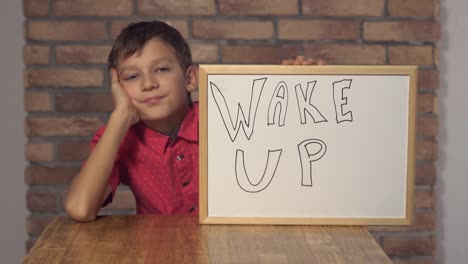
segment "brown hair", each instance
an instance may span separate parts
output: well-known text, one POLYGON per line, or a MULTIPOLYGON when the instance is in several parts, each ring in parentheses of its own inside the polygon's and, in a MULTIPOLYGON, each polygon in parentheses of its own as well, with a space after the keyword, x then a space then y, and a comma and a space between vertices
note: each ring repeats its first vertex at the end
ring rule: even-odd
POLYGON ((154 38, 158 38, 174 49, 175 54, 182 69, 186 70, 192 63, 191 51, 187 43, 180 33, 174 28, 163 22, 155 20, 156 21, 148 21, 128 24, 128 26, 123 29, 115 41, 108 57, 108 69, 117 68, 118 64, 120 61, 128 58, 137 52, 141 51, 147 42, 154 38))

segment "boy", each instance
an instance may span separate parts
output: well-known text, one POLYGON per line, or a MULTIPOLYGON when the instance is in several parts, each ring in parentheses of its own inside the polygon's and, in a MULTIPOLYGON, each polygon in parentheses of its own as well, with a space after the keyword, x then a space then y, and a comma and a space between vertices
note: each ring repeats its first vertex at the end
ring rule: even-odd
MULTIPOLYGON (((135 197, 138 214, 198 214, 198 104, 191 101, 190 92, 196 89, 198 79, 196 67, 192 63, 190 50, 186 42, 177 30, 160 21, 132 23, 120 33, 113 46, 108 59, 112 82, 111 89, 115 107, 110 116, 107 126, 99 129, 93 138, 91 146, 92 150, 87 160, 71 184, 66 198, 65 209, 71 218, 77 221, 85 222, 94 220, 101 207, 111 202, 117 187, 121 182, 129 186, 135 197)), ((282 64, 324 64, 320 61, 316 61, 299 56, 294 60, 284 60, 282 64)))

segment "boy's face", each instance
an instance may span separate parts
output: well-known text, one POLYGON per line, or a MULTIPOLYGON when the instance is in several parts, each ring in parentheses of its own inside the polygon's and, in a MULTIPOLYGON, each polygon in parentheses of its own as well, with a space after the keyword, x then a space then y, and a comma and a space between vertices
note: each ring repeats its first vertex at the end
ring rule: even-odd
POLYGON ((194 66, 190 66, 187 70, 183 70, 178 61, 174 50, 164 42, 156 38, 148 42, 141 51, 134 54, 130 57, 119 62, 117 69, 121 85, 140 114, 142 121, 147 122, 161 122, 176 126, 182 119, 188 104, 187 92, 192 91, 196 88, 197 78, 196 70, 194 66))

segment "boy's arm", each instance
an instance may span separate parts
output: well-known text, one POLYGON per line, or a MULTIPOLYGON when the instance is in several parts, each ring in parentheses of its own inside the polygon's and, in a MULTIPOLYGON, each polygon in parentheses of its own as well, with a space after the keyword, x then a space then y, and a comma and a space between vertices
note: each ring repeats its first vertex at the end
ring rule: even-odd
POLYGON ((139 120, 138 114, 120 85, 115 70, 112 70, 112 93, 114 100, 115 108, 110 117, 106 128, 102 136, 90 154, 86 162, 74 179, 71 184, 68 191, 65 203, 65 209, 71 218, 77 221, 86 222, 95 220, 97 214, 106 198, 111 192, 111 187, 108 182, 109 177, 111 174, 120 145, 129 127, 139 120))

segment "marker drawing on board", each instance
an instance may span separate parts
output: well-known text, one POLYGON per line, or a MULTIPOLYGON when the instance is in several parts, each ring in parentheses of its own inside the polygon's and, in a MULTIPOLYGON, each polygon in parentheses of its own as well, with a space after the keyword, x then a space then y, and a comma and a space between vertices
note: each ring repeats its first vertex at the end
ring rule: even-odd
POLYGON ((278 126, 284 126, 285 124, 286 113, 287 113, 289 97, 287 85, 284 81, 278 83, 272 96, 270 102, 268 109, 267 125, 275 125, 275 120, 278 119, 278 126), (276 118, 276 113, 279 111, 278 118, 276 118))
POLYGON ((238 185, 243 190, 247 192, 254 193, 259 192, 265 189, 271 182, 274 176, 279 163, 280 158, 282 153, 282 149, 272 150, 268 150, 268 154, 266 163, 264 171, 262 176, 258 183, 252 183, 247 173, 245 163, 244 150, 237 149, 236 153, 235 164, 235 172, 238 185))
POLYGON ((343 106, 347 105, 348 102, 347 97, 344 96, 344 89, 350 89, 352 80, 350 79, 344 79, 344 80, 333 82, 333 96, 335 108, 336 119, 337 123, 342 123, 340 122, 347 121, 352 122, 353 118, 352 111, 347 111, 345 114, 344 111, 343 106), (339 107, 340 111, 337 111, 339 107))
POLYGON ((302 179, 301 186, 308 186, 312 187, 312 162, 319 160, 325 155, 327 149, 327 145, 322 140, 316 139, 309 139, 305 140, 298 144, 298 148, 301 168, 302 175, 302 179), (314 152, 310 150, 312 145, 317 145, 320 147, 318 151, 314 152))
MULTIPOLYGON (((267 78, 253 79, 252 83, 249 107, 247 114, 247 118, 240 103, 238 103, 235 123, 232 117, 224 95, 220 88, 215 83, 210 82, 211 93, 218 109, 225 128, 232 143, 235 141, 240 130, 242 130, 249 143, 253 134, 257 112, 262 94, 267 78)), ((258 183, 253 183, 247 172, 245 161, 245 154, 243 149, 237 149, 235 155, 235 177, 240 188, 246 192, 253 193, 257 193, 262 191, 268 187, 272 181, 279 163, 283 149, 269 150, 263 174, 258 183)), ((312 187, 312 163, 323 158, 327 150, 327 146, 324 141, 317 139, 305 139, 297 145, 298 154, 301 171, 301 186, 312 187)), ((304 92, 300 83, 295 85, 295 91, 299 113, 300 120, 300 124, 307 124, 308 115, 312 119, 314 124, 328 121, 322 114, 317 107, 312 104, 312 96, 317 83, 316 79, 315 81, 307 81, 307 86, 304 92)), ((277 121, 278 128, 285 126, 285 122, 289 98, 288 85, 283 81, 279 81, 274 90, 269 103, 267 113, 267 126, 275 125, 277 121)), ((345 112, 344 107, 348 105, 348 98, 344 94, 345 89, 351 89, 352 79, 344 79, 342 80, 333 82, 333 104, 336 116, 337 124, 346 121, 353 122, 353 116, 351 111, 345 112)))
POLYGON ((220 90, 213 82, 210 82, 210 85, 213 97, 220 113, 224 124, 231 140, 231 142, 234 142, 236 138, 241 127, 247 139, 250 140, 251 137, 254 131, 255 120, 262 91, 265 84, 267 78, 262 78, 253 80, 248 115, 247 120, 242 107, 239 102, 238 105, 237 114, 235 124, 233 121, 223 93, 220 90), (238 116, 241 115, 241 118, 238 116))
POLYGON ((314 123, 327 122, 327 120, 320 112, 311 102, 313 92, 317 81, 307 82, 307 88, 305 94, 301 86, 301 84, 297 84, 295 87, 296 96, 298 104, 300 118, 301 124, 306 124, 306 112, 313 119, 314 123))

